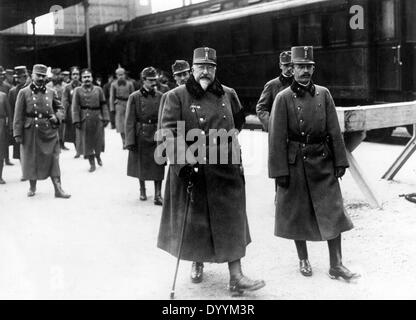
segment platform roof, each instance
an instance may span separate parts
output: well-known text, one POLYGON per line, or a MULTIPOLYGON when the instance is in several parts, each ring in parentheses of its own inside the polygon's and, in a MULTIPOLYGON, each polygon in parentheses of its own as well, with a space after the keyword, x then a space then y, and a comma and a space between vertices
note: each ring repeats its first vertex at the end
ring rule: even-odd
POLYGON ((51 6, 58 5, 64 8, 83 2, 82 0, 0 0, 0 31, 15 26, 28 20, 45 14, 50 12, 51 6))

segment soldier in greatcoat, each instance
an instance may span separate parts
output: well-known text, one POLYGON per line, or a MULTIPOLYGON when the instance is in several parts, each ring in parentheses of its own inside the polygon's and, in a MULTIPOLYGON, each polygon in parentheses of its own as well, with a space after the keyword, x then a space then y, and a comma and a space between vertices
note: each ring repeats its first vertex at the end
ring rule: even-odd
POLYGON ((11 109, 9 103, 8 98, 6 94, 0 91, 0 184, 6 184, 2 177, 3 169, 3 165, 4 161, 8 155, 9 139, 11 120, 11 109))
POLYGON ((259 99, 256 106, 256 112, 258 117, 262 124, 265 131, 268 132, 268 127, 270 114, 274 100, 277 94, 281 91, 290 86, 293 80, 293 67, 291 61, 291 51, 285 51, 280 54, 279 59, 279 66, 281 70, 281 74, 277 77, 273 79, 266 83, 259 99))
POLYGON ((75 88, 81 86, 80 77, 80 68, 76 66, 72 66, 70 70, 71 78, 71 82, 66 85, 63 91, 62 98, 62 103, 65 110, 66 117, 65 130, 65 134, 64 141, 74 143, 76 152, 74 158, 80 158, 82 151, 82 147, 81 130, 75 127, 72 118, 72 100, 75 88))
POLYGON ((116 131, 121 134, 123 148, 125 148, 125 126, 126 108, 127 102, 129 95, 135 91, 134 87, 132 82, 126 79, 126 73, 124 68, 119 67, 116 71, 117 80, 112 82, 110 86, 110 98, 109 102, 110 108, 110 112, 115 113, 115 121, 116 131))
POLYGON ((156 90, 157 73, 154 67, 147 67, 141 71, 141 77, 143 84, 141 89, 134 92, 130 95, 127 104, 127 109, 125 122, 126 134, 126 139, 125 141, 126 147, 129 151, 127 175, 139 179, 140 187, 140 200, 145 201, 147 198, 145 184, 145 180, 153 180, 155 189, 154 205, 162 205, 161 189, 164 176, 164 166, 155 162, 154 153, 158 143, 154 140, 154 136, 157 130, 158 116, 158 112, 162 93, 156 90))
MULTIPOLYGON (((51 81, 46 84, 46 87, 53 89, 57 92, 58 99, 62 101, 62 97, 65 84, 63 81, 61 74, 61 69, 59 68, 54 68, 50 70, 52 74, 51 81)), ((60 146, 62 150, 70 150, 65 146, 64 141, 66 122, 66 117, 65 119, 66 114, 64 114, 64 117, 59 127, 59 136, 60 146)))
POLYGON ((72 108, 72 120, 75 126, 81 130, 82 148, 81 152, 84 156, 84 158, 89 160, 90 166, 89 172, 93 172, 96 170, 95 159, 96 159, 99 166, 103 165, 100 155, 104 150, 105 142, 104 129, 109 121, 109 114, 104 95, 102 89, 98 86, 93 85, 93 79, 91 70, 87 69, 83 69, 81 72, 82 85, 74 90, 71 110, 72 108))
MULTIPOLYGON (((17 66, 14 68, 16 76, 16 86, 10 89, 8 96, 9 101, 11 109, 11 116, 12 122, 14 117, 16 100, 18 94, 21 89, 31 84, 31 80, 28 73, 26 66, 17 66)), ((20 159, 20 144, 18 144, 13 140, 13 159, 20 159)), ((12 130, 12 123, 10 125, 12 130)))
MULTIPOLYGON (((6 78, 7 74, 9 73, 5 72, 10 69, 4 70, 4 69, 1 65, 0 68, 0 92, 2 92, 6 94, 6 97, 13 86, 9 84, 6 78)), ((4 162, 6 165, 14 165, 10 162, 9 155, 9 151, 8 147, 5 151, 6 153, 5 157, 4 162)), ((6 139, 8 139, 11 137, 7 138, 6 136, 6 139)))
POLYGON ((21 144, 20 150, 23 178, 30 181, 30 189, 27 196, 31 197, 35 195, 37 180, 42 180, 50 177, 54 186, 55 192, 55 197, 62 198, 68 198, 71 196, 63 191, 61 185, 61 175, 59 163, 59 156, 60 150, 58 132, 59 123, 64 118, 63 109, 61 102, 58 98, 56 91, 45 86, 45 82, 47 67, 41 64, 37 64, 33 66, 32 83, 19 91, 15 107, 13 126, 13 134, 17 143, 21 144))
POLYGON ((352 229, 353 225, 343 206, 343 201, 338 178, 342 177, 348 165, 343 138, 340 129, 333 99, 327 88, 313 84, 311 77, 314 71, 313 49, 310 45, 291 48, 292 61, 294 65, 294 80, 291 86, 282 91, 277 95, 272 108, 269 124, 269 177, 277 180, 278 188, 275 216, 275 236, 295 240, 301 275, 312 276, 312 270, 308 257, 306 241, 328 241, 330 260, 329 276, 336 278, 340 277, 347 280, 358 276, 342 265, 341 252, 341 233, 352 229))
POLYGON ((168 91, 162 114, 162 129, 166 139, 168 157, 170 162, 165 191, 165 196, 158 238, 158 247, 177 257, 180 245, 181 227, 184 222, 189 181, 193 183, 188 219, 186 223, 181 259, 192 261, 192 274, 195 270, 199 275, 194 282, 200 282, 202 277, 203 262, 228 263, 230 274, 230 291, 240 293, 246 290, 258 290, 266 284, 261 280, 251 280, 241 272, 241 258, 245 256, 246 247, 251 241, 246 212, 245 183, 240 154, 237 134, 244 124, 244 115, 242 106, 234 89, 222 85, 216 77, 216 50, 205 47, 194 49, 192 73, 186 84, 168 91), (184 138, 191 132, 192 136, 208 137, 200 147, 204 150, 218 150, 217 155, 223 153, 225 147, 225 159, 221 162, 214 156, 210 157, 210 152, 206 152, 207 156, 189 154, 192 142, 184 138), (221 130, 231 134, 232 139, 218 142, 218 137, 213 131, 221 130), (181 155, 188 155, 181 161, 181 155), (180 145, 185 146, 180 150, 180 145), (172 153, 168 150, 176 150, 172 153))

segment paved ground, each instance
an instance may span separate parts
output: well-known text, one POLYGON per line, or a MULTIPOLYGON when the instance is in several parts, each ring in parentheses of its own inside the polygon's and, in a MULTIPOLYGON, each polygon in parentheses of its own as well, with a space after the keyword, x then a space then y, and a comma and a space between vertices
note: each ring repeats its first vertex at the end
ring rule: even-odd
MULTIPOLYGON (((126 176, 127 151, 121 150, 121 142, 115 131, 106 129, 107 150, 103 157, 104 166, 90 175, 87 160, 73 159, 74 149, 61 153, 62 178, 64 190, 73 194, 70 200, 54 199, 51 181, 39 181, 37 197, 27 199, 28 182, 20 182, 20 166, 6 167, 3 175, 8 184, 0 187, 0 299, 168 299, 176 260, 156 247, 161 209, 153 205, 153 187, 148 183, 149 200, 143 203, 138 200, 138 181, 126 176)), ((314 274, 312 278, 304 278, 298 272, 296 252, 293 242, 273 236, 274 221, 273 182, 267 178, 267 138, 264 132, 243 131, 240 137, 243 147, 246 176, 248 218, 253 242, 248 246, 247 255, 243 260, 243 269, 249 277, 265 279, 267 287, 246 297, 256 299, 377 299, 416 298, 416 278, 414 272, 416 261, 416 205, 398 197, 398 194, 416 192, 416 162, 412 158, 392 182, 381 180, 381 176, 404 146, 395 144, 362 143, 354 153, 382 202, 383 209, 371 209, 348 173, 342 181, 345 202, 356 228, 343 235, 344 264, 362 274, 362 278, 352 284, 333 280, 327 276, 328 262, 327 244, 323 242, 310 243, 309 248, 314 274)), ((227 291, 228 272, 226 264, 206 264, 204 282, 196 285, 189 282, 190 262, 182 262, 177 283, 176 298, 181 299, 226 299, 230 297, 227 291)))

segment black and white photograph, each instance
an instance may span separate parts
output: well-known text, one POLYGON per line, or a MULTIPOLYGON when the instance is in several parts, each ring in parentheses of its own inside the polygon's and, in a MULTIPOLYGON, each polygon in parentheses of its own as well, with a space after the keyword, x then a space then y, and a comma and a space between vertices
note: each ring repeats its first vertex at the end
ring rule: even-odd
POLYGON ((180 319, 237 316, 253 318, 260 313, 255 301, 320 300, 416 300, 416 0, 0 0, 0 300, 130 300, 165 301, 151 312, 163 319, 180 319), (202 307, 194 307, 195 300, 207 303, 202 307))

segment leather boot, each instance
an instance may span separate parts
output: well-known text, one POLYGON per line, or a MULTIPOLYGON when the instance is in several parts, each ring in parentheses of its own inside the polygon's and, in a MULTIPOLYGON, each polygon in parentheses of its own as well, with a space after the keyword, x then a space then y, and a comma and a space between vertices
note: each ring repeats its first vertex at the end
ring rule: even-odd
POLYGON ((96 157, 98 165, 101 166, 103 165, 102 161, 100 157, 100 156, 99 152, 97 155, 96 153, 96 157))
POLYGON ((124 151, 126 149, 125 140, 125 133, 121 133, 120 136, 121 134, 122 143, 122 147, 124 151))
POLYGON ((67 199, 71 197, 71 195, 65 193, 62 188, 61 186, 61 182, 60 177, 51 177, 52 182, 55 190, 55 197, 60 198, 62 198, 67 199))
POLYGON ((60 145, 61 149, 66 151, 69 150, 65 145, 63 140, 60 140, 60 145))
POLYGON ((36 191, 36 186, 37 180, 29 180, 30 186, 30 188, 27 194, 28 197, 33 197, 35 195, 36 191))
POLYGON ((360 277, 360 275, 352 272, 342 264, 341 238, 341 234, 335 239, 328 240, 328 244, 330 260, 330 265, 329 274, 330 278, 335 279, 341 278, 347 281, 352 279, 360 277))
POLYGON ((154 181, 155 189, 154 205, 158 205, 162 206, 163 204, 163 200, 161 196, 161 193, 162 181, 154 181))
POLYGON ((193 262, 192 264, 191 275, 191 279, 192 283, 199 283, 202 281, 203 277, 203 270, 204 266, 202 262, 193 262))
POLYGON ((254 291, 259 289, 265 286, 264 280, 253 280, 243 275, 241 268, 241 259, 234 261, 228 263, 229 267, 230 275, 229 289, 233 296, 237 296, 242 294, 246 291, 254 291))
POLYGON ((0 161, 0 184, 5 184, 6 182, 2 179, 3 165, 3 161, 0 161))
POLYGON ((295 240, 295 243, 299 260, 299 268, 300 272, 302 275, 307 277, 312 276, 312 269, 309 261, 308 258, 307 246, 306 241, 302 240, 295 240))
POLYGON ((89 173, 90 172, 94 172, 96 170, 95 161, 95 157, 94 155, 90 155, 88 158, 90 165, 89 173))
POLYGON ((9 151, 9 147, 7 147, 6 152, 6 156, 4 160, 5 165, 9 166, 13 166, 14 165, 10 160, 9 151))
POLYGON ((143 180, 139 180, 140 186, 140 200, 143 201, 147 200, 145 184, 145 181, 143 180))

